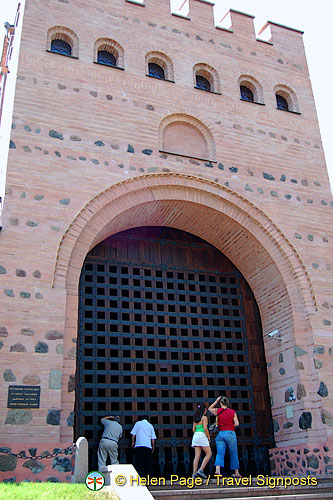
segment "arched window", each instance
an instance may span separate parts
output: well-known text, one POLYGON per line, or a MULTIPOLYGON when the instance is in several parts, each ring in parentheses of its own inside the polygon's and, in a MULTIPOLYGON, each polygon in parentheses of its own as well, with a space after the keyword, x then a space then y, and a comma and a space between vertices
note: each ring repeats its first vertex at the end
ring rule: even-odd
POLYGON ((193 74, 194 88, 214 93, 221 93, 219 76, 216 70, 211 66, 205 63, 196 63, 193 68, 193 74))
POLYGON ((277 107, 278 109, 285 110, 289 111, 289 106, 287 100, 282 96, 278 94, 276 94, 276 101, 277 107))
POLYGON ((76 58, 78 58, 79 54, 79 41, 77 36, 75 32, 68 28, 61 26, 54 26, 47 30, 47 37, 46 50, 50 52, 76 58))
POLYGON ((204 77, 200 75, 196 75, 196 88, 206 91, 210 92, 211 90, 211 86, 209 81, 204 77))
POLYGON ((264 97, 262 85, 253 76, 249 75, 241 75, 238 80, 238 83, 240 91, 240 99, 249 102, 259 104, 264 104, 264 97))
POLYGON ((174 78, 173 65, 171 60, 166 54, 156 51, 152 51, 147 53, 145 57, 145 67, 146 75, 155 78, 162 80, 170 81, 174 82, 174 78))
POLYGON ((148 63, 148 75, 152 77, 161 79, 165 80, 165 73, 163 68, 157 64, 155 63, 148 63))
POLYGON ((57 53, 59 54, 71 56, 72 54, 72 48, 70 44, 63 40, 59 39, 53 39, 51 43, 51 52, 57 53))
POLYGON ((120 69, 124 69, 124 50, 120 44, 114 40, 106 38, 101 38, 96 40, 94 44, 94 62, 98 64, 102 64, 108 66, 120 69))
POLYGON ((115 56, 111 53, 105 50, 100 50, 99 52, 98 50, 97 61, 98 63, 107 65, 115 67, 117 66, 117 61, 115 56))
POLYGON ((279 84, 274 87, 274 91, 276 99, 276 105, 277 109, 278 109, 295 113, 300 113, 297 97, 295 93, 291 88, 283 84, 279 84))
POLYGON ((241 84, 240 89, 241 100, 244 100, 250 102, 254 102, 254 98, 253 93, 247 86, 242 85, 241 84))

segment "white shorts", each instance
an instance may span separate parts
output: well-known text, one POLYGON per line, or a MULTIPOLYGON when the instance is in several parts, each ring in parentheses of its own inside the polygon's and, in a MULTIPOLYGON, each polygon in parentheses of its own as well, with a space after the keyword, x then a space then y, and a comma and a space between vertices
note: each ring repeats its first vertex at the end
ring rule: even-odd
POLYGON ((199 446, 201 447, 205 447, 209 446, 209 442, 205 432, 197 431, 199 432, 195 432, 192 439, 192 445, 190 446, 195 447, 199 446))

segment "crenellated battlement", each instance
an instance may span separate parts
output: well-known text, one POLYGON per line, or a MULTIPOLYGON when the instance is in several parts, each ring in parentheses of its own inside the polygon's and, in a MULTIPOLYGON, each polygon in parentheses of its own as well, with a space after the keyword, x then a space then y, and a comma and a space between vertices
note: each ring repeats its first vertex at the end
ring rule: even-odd
POLYGON ((259 36, 264 35, 267 31, 271 34, 267 39, 274 45, 276 45, 288 51, 288 47, 293 46, 298 50, 304 50, 303 41, 302 36, 304 32, 300 30, 276 23, 272 21, 267 21, 264 25, 259 32, 259 36))
POLYGON ((215 3, 210 0, 185 0, 178 3, 171 0, 116 0, 116 2, 122 10, 126 10, 129 14, 133 14, 140 19, 141 17, 146 19, 151 17, 152 22, 158 18, 159 20, 163 19, 164 23, 173 23, 176 30, 185 23, 186 29, 196 31, 198 36, 208 32, 212 36, 227 36, 226 33, 232 34, 236 37, 247 43, 265 42, 276 47, 276 49, 285 52, 293 51, 295 43, 298 52, 304 53, 303 41, 302 40, 303 31, 270 21, 267 21, 259 31, 257 37, 254 22, 255 16, 231 8, 222 16, 217 16, 215 3))
POLYGON ((189 16, 192 20, 196 22, 200 19, 200 25, 205 24, 208 26, 214 25, 214 3, 204 0, 189 0, 189 16))
MULTIPOLYGON (((174 15, 174 16, 190 20, 196 24, 206 22, 207 24, 206 28, 221 28, 231 32, 243 31, 252 37, 255 36, 254 15, 250 14, 231 8, 222 16, 217 17, 214 12, 215 8, 215 2, 208 0, 184 0, 177 5, 174 5, 173 0, 119 0, 116 2, 120 5, 125 2, 126 4, 140 7, 145 7, 145 16, 149 13, 156 11, 157 6, 160 17, 165 14, 174 15), (224 22, 227 17, 231 20, 228 27, 224 22)), ((263 33, 267 28, 274 26, 272 31, 277 41, 283 32, 285 35, 287 30, 297 36, 303 35, 304 31, 268 20, 259 31, 259 35, 263 33)))
POLYGON ((225 18, 228 16, 230 20, 230 29, 234 32, 241 35, 241 36, 250 40, 255 38, 255 29, 253 20, 255 16, 248 14, 232 9, 230 9, 225 16, 225 18))

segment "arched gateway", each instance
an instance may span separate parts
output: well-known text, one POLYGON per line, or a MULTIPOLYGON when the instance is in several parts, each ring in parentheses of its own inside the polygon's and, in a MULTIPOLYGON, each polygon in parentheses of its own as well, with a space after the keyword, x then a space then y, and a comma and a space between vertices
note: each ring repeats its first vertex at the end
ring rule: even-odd
POLYGON ((131 461, 130 430, 140 414, 148 413, 158 436, 155 454, 156 474, 167 476, 171 473, 188 474, 192 460, 191 442, 193 415, 197 402, 212 402, 218 394, 226 394, 241 419, 238 440, 242 468, 249 473, 269 472, 268 448, 273 445, 273 433, 262 332, 258 309, 247 283, 230 261, 213 247, 202 240, 183 231, 162 227, 145 227, 118 233, 99 244, 87 255, 81 276, 79 294, 79 322, 76 406, 76 434, 85 436, 90 444, 91 470, 96 467, 96 453, 101 431, 100 418, 106 415, 119 414, 126 431, 120 445, 120 461, 127 463, 131 461))
MULTIPOLYGON (((155 174, 138 177, 113 186, 98 195, 83 208, 66 232, 59 246, 53 284, 55 288, 66 290, 66 307, 65 342, 68 346, 77 335, 77 327, 79 299, 79 281, 82 269, 88 253, 107 238, 120 232, 139 227, 161 227, 177 229, 198 237, 213 246, 229 259, 248 284, 253 293, 259 309, 267 364, 271 364, 279 351, 280 345, 277 340, 268 338, 268 332, 278 328, 285 341, 285 356, 293 356, 295 346, 310 342, 312 335, 309 316, 317 309, 310 280, 299 256, 290 242, 265 214, 240 195, 211 181, 195 177, 178 174, 155 174)), ((273 417, 278 419, 282 411, 279 402, 284 396, 285 389, 276 370, 270 374, 269 386, 273 417)), ((64 386, 76 371, 76 361, 65 356, 63 370, 64 386)), ((280 446, 286 445, 291 435, 297 440, 301 431, 303 437, 306 431, 296 430, 292 433, 286 428, 277 435, 280 446)), ((295 386, 302 381, 302 373, 292 364, 285 383, 295 386)), ((64 408, 74 407, 75 391, 62 393, 62 403, 64 408)), ((307 409, 304 400, 298 400, 294 407, 296 419, 307 409)), ((61 427, 61 440, 72 437, 65 420, 61 427)), ((318 377, 314 375, 312 391, 317 391, 318 377)), ((118 262, 116 274, 121 275, 122 271, 118 262)), ((131 367, 130 372, 138 371, 131 367)), ((215 268, 206 271, 219 270, 215 268)))
MULTIPOLYGON (((189 0, 190 23, 172 14, 169 0, 147 0, 144 7, 125 0, 102 2, 79 1, 83 8, 77 13, 76 2, 45 2, 26 0, 6 178, 6 193, 0 242, 0 291, 1 423, 0 480, 19 481, 26 479, 70 481, 71 460, 67 457, 42 460, 38 471, 25 460, 6 454, 37 449, 35 458, 73 443, 80 389, 92 408, 83 425, 94 425, 94 398, 98 398, 98 382, 80 381, 80 376, 100 377, 99 368, 118 377, 119 397, 127 398, 124 377, 131 376, 137 405, 149 396, 151 406, 155 396, 137 383, 144 372, 144 385, 163 386, 162 371, 150 382, 152 370, 136 366, 153 336, 155 356, 167 351, 167 360, 155 359, 157 366, 166 364, 174 415, 156 415, 159 439, 187 439, 189 394, 177 396, 176 389, 198 391, 192 396, 209 400, 210 383, 237 388, 234 403, 251 405, 251 410, 239 405, 243 425, 239 439, 251 438, 252 449, 259 449, 253 438, 266 438, 258 430, 259 406, 255 398, 256 369, 263 369, 263 355, 253 362, 245 297, 250 289, 253 318, 260 316, 261 329, 254 328, 263 343, 271 413, 275 443, 269 451, 271 473, 276 476, 311 475, 321 476, 333 474, 333 350, 331 333, 333 321, 331 196, 301 31, 270 21, 263 28, 272 31, 269 45, 256 38, 252 16, 231 9, 228 13, 232 30, 216 29, 211 1, 189 0), (163 276, 152 275, 151 286, 162 279, 162 287, 171 279, 177 287, 178 300, 130 296, 146 304, 145 313, 129 313, 117 302, 117 310, 106 305, 110 315, 140 314, 142 325, 130 317, 130 331, 100 332, 97 337, 118 339, 114 354, 99 360, 98 342, 88 360, 77 357, 90 344, 78 332, 78 325, 89 320, 80 304, 92 297, 80 297, 80 277, 99 279, 99 269, 85 269, 91 254, 131 231, 149 231, 154 239, 161 230, 173 244, 163 245, 158 237, 155 248, 187 248, 192 245, 210 245, 231 268, 206 267, 205 259, 173 264, 174 270, 159 270, 163 276), (204 341, 177 338, 178 367, 190 366, 190 372, 169 371, 174 340, 170 332, 158 333, 158 328, 166 328, 153 314, 153 322, 147 321, 149 300, 155 300, 153 311, 169 317, 173 311, 158 311, 157 306, 176 307, 176 325, 182 328, 181 318, 202 322, 207 319, 243 336, 227 342, 211 336, 204 341), (202 302, 188 305, 203 292, 190 287, 211 286, 209 279, 226 278, 231 269, 242 293, 235 304, 222 304, 222 310, 202 302), (253 100, 264 105, 262 87, 265 91, 265 108, 239 99, 239 86, 258 85, 253 100), (50 46, 53 41, 69 43, 72 57, 65 58, 50 46), (214 372, 221 360, 214 358, 219 350, 228 367, 229 378, 214 372), (197 361, 206 371, 205 386, 198 388, 197 361), (254 391, 242 402, 241 379, 254 391), (122 358, 121 374, 105 364, 122 358), (275 93, 286 99, 288 105, 276 110, 275 93), (182 38, 187 50, 174 51, 176 37, 182 38), (234 363, 246 363, 234 357, 248 355, 250 369, 234 363), (149 63, 158 65, 164 74, 151 74, 149 63), (109 65, 98 58, 98 51, 109 53, 109 65), (129 339, 133 362, 123 355, 129 339), (223 61, 223 89, 218 88, 221 77, 221 57, 223 61), (299 106, 287 100, 293 91, 299 106), (97 390, 97 395, 85 395, 85 389, 97 390), (24 400, 11 399, 16 390, 24 400), (231 321, 234 306, 240 315, 231 321), (177 273, 170 279, 164 272, 177 273), (279 329, 278 338, 269 334, 279 329), (234 321, 233 328, 223 322, 234 321), (144 333, 134 331, 141 325, 144 333), (184 284, 186 295, 178 286, 184 284), (253 314, 256 302, 259 313, 253 314)), ((116 265, 116 280, 133 280, 138 268, 141 281, 154 264, 151 253, 138 262, 131 256, 116 265), (121 266, 132 272, 126 279, 121 266)), ((165 472, 185 460, 172 447, 164 454, 165 472)), ((149 284, 128 290, 125 283, 118 292, 145 293, 149 284)), ((11 51, 17 17, 4 43, 11 51)), ((134 420, 124 398, 118 412, 134 420)), ((215 292, 229 301, 234 283, 228 283, 227 292, 215 292)), ((161 392, 161 408, 147 410, 166 412, 161 392)))

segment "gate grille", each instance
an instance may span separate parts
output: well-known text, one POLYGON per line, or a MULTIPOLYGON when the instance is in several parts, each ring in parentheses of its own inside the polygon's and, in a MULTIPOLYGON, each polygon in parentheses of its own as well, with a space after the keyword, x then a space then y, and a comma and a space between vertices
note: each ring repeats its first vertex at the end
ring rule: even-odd
MULTIPOLYGON (((259 443, 254 405, 242 295, 242 278, 238 271, 196 270, 157 264, 141 264, 88 256, 81 275, 80 290, 78 355, 79 373, 77 407, 77 428, 80 434, 85 436, 94 449, 98 444, 101 427, 99 418, 112 414, 120 415, 125 429, 125 437, 120 446, 120 462, 128 462, 131 458, 129 433, 138 415, 148 413, 157 435, 155 458, 158 473, 166 474, 165 467, 172 473, 181 470, 186 474, 190 461, 193 414, 196 401, 212 401, 220 394, 225 394, 238 414, 241 424, 238 433, 238 443, 248 458, 248 444, 259 443)), ((91 457, 94 466, 96 452, 91 457)))

